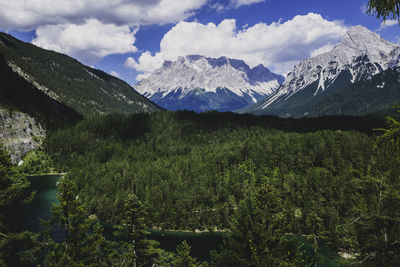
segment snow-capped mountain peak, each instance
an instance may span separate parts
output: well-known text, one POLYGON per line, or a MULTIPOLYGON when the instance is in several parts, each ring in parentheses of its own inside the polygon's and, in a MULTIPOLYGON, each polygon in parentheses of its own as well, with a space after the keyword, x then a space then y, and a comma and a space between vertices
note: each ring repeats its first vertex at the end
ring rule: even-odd
POLYGON ((371 62, 381 63, 382 65, 387 64, 389 54, 398 46, 384 39, 376 33, 371 31, 366 28, 359 25, 349 28, 347 32, 342 39, 334 49, 334 52, 344 54, 350 57, 353 56, 357 56, 361 54, 367 55, 371 62))
MULTIPOLYGON (((275 92, 275 91, 283 81, 284 78, 271 72, 261 64, 251 69, 243 60, 232 59, 225 57, 213 58, 197 55, 188 55, 183 57, 179 57, 176 61, 165 61, 162 66, 154 72, 147 78, 139 81, 135 87, 137 91, 162 106, 163 98, 174 94, 173 101, 180 101, 188 95, 192 95, 197 92, 202 92, 211 96, 213 94, 219 94, 218 99, 212 99, 222 104, 224 100, 220 90, 225 90, 225 94, 229 94, 229 101, 237 97, 247 99, 241 104, 246 105, 254 103, 263 98, 275 92)), ((207 108, 203 106, 202 110, 207 108)))
POLYGON ((364 79, 369 79, 374 75, 383 71, 392 66, 398 64, 400 55, 400 47, 382 38, 377 34, 362 26, 352 26, 346 33, 338 44, 330 51, 305 60, 296 65, 293 71, 287 75, 286 79, 274 95, 265 100, 260 108, 264 109, 277 101, 281 101, 289 98, 293 95, 312 84, 316 83, 317 85, 313 95, 315 96, 329 88, 343 72, 347 71, 351 76, 351 82, 355 82, 364 79))

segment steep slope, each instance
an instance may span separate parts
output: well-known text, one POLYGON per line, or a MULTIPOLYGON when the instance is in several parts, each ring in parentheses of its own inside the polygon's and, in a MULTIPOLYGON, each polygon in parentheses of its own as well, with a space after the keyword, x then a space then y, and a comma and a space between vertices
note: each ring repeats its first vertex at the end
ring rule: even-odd
MULTIPOLYGON (((159 111, 158 107, 136 92, 125 82, 103 72, 83 65, 68 56, 51 51, 42 49, 31 44, 22 42, 4 33, 0 33, 0 54, 14 73, 25 79, 33 87, 40 90, 52 99, 66 105, 75 110, 84 116, 102 113, 118 112, 122 113, 145 112, 159 111)), ((8 79, 3 76, 3 80, 8 79)))
POLYGON ((231 59, 224 57, 216 58, 212 58, 196 55, 190 55, 183 57, 179 57, 177 61, 173 62, 169 61, 164 62, 162 67, 154 72, 146 79, 141 80, 135 87, 139 92, 161 106, 167 109, 172 110, 186 109, 200 112, 207 110, 229 111, 253 104, 274 92, 283 81, 283 77, 275 74, 270 71, 262 65, 251 68, 242 60, 231 59))
POLYGON ((0 94, 0 104, 4 110, 19 111, 24 113, 31 117, 35 118, 37 122, 41 124, 46 128, 58 127, 59 126, 69 122, 73 122, 82 119, 82 115, 71 108, 54 99, 21 76, 12 70, 2 55, 0 55, 0 75, 1 79, 0 94))
POLYGON ((396 113, 397 109, 396 106, 400 106, 400 68, 393 68, 382 72, 374 76, 370 79, 362 81, 352 84, 333 94, 323 99, 315 105, 311 105, 305 112, 305 116, 312 116, 310 117, 329 115, 364 115, 372 113, 396 113))
POLYGON ((239 112, 249 112, 257 114, 272 114, 282 116, 293 116, 295 117, 304 116, 310 106, 315 105, 324 98, 348 86, 353 83, 370 79, 375 75, 387 69, 398 65, 400 54, 400 47, 383 39, 377 34, 361 26, 355 26, 350 28, 346 34, 342 39, 331 51, 306 60, 297 65, 292 72, 288 74, 285 81, 275 93, 257 104, 242 110, 239 112))
POLYGON ((13 163, 17 163, 28 152, 40 146, 45 134, 45 129, 61 127, 72 122, 82 119, 80 114, 67 106, 53 99, 37 88, 11 69, 2 55, 0 55, 0 75, 1 79, 0 94, 0 142, 11 154, 11 159, 13 163))

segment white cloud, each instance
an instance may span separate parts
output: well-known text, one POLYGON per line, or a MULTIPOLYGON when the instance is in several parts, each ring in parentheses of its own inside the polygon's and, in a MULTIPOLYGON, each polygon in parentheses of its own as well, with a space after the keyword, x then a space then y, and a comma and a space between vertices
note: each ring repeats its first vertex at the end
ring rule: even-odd
POLYGON ((93 19, 89 19, 85 23, 80 25, 70 24, 64 24, 43 26, 39 26, 36 31, 37 37, 31 42, 34 44, 44 48, 67 54, 80 60, 86 64, 93 64, 102 58, 111 54, 132 52, 136 52, 137 48, 133 45, 135 42, 135 36, 136 30, 132 30, 127 26, 118 26, 111 24, 104 24, 97 20, 93 19))
POLYGON ((323 52, 337 42, 346 31, 346 28, 341 21, 329 21, 322 18, 319 14, 309 13, 310 14, 297 16, 283 23, 275 22, 269 24, 259 23, 247 28, 237 29, 235 19, 227 19, 216 25, 212 23, 202 24, 195 22, 180 22, 168 32, 164 36, 160 44, 160 52, 153 55, 148 51, 143 53, 136 62, 132 57, 127 59, 125 66, 130 67, 147 74, 160 67, 165 60, 175 60, 180 56, 190 54, 198 54, 213 57, 227 56, 233 58, 243 59, 252 66, 262 63, 280 73, 286 73, 298 62, 314 54, 323 52))
POLYGON ((137 28, 141 25, 175 23, 192 16, 194 11, 206 4, 208 0, 85 0, 0 0, 0 30, 10 30, 25 31, 36 30, 37 37, 33 43, 42 47, 62 52, 79 59, 86 63, 92 64, 103 57, 113 53, 122 53, 136 51, 134 45, 134 33, 128 32, 129 28, 137 28))
POLYGON ((146 51, 147 52, 142 53, 137 63, 134 59, 130 57, 127 58, 124 64, 125 67, 131 68, 141 72, 151 72, 154 70, 154 66, 161 66, 164 60, 163 59, 161 53, 156 53, 153 57, 150 52, 146 51))
POLYGON ((383 21, 380 26, 377 30, 378 31, 380 31, 384 29, 392 26, 400 24, 398 23, 400 22, 394 19, 391 20, 390 18, 389 20, 383 21))
POLYGON ((249 5, 257 3, 263 2, 266 0, 230 0, 231 4, 234 8, 237 8, 244 5, 249 5))
POLYGON ((223 5, 219 3, 215 3, 208 5, 211 6, 209 7, 217 11, 218 12, 220 12, 227 9, 226 6, 223 5))
POLYGON ((147 78, 152 74, 150 73, 147 72, 147 73, 138 74, 136 77, 136 81, 139 81, 143 79, 147 78))
POLYGON ((76 24, 82 23, 88 19, 96 19, 105 24, 113 24, 134 26, 148 24, 161 24, 178 22, 192 15, 194 11, 207 3, 207 0, 182 0, 178 1, 174 0, 28 0, 0 0, 0 29, 7 30, 16 30, 23 31, 32 30, 39 26, 48 25, 55 25, 67 23, 76 24))
POLYGON ((258 3, 264 2, 267 0, 229 0, 229 2, 224 4, 218 1, 209 1, 209 7, 217 11, 218 12, 224 11, 225 10, 234 9, 238 8, 242 6, 246 6, 258 3))
POLYGON ((118 78, 120 77, 120 74, 117 72, 113 70, 110 71, 110 75, 111 75, 118 78))
POLYGON ((334 45, 330 43, 327 44, 315 50, 311 53, 311 57, 314 57, 324 53, 328 52, 334 48, 334 45))
POLYGON ((366 14, 367 14, 368 10, 368 5, 369 4, 365 3, 361 5, 360 9, 361 13, 366 14))

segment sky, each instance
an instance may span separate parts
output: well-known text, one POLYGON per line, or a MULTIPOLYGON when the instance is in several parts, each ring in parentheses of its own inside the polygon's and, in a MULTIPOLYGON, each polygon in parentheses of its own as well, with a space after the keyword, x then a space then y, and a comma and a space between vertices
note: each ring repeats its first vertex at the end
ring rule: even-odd
POLYGON ((329 51, 341 38, 350 26, 361 25, 377 33, 389 41, 400 44, 400 28, 397 21, 388 20, 384 23, 373 16, 366 14, 366 0, 185 0, 13 0, 0 0, 0 31, 6 32, 21 40, 74 57, 86 65, 99 69, 124 80, 133 86, 139 80, 147 77, 166 60, 175 60, 180 56, 195 54, 216 57, 224 56, 243 60, 252 67, 262 63, 273 72, 285 75, 302 60, 329 51))

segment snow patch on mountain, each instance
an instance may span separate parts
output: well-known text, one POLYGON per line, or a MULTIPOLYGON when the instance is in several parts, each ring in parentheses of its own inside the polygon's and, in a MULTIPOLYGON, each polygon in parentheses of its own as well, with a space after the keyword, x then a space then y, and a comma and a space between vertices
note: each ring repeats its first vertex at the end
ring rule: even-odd
POLYGON ((259 108, 265 109, 277 100, 287 99, 311 84, 318 81, 318 85, 316 90, 314 96, 328 89, 331 84, 336 80, 340 73, 347 70, 352 76, 351 82, 353 83, 365 79, 371 79, 372 76, 390 68, 400 65, 400 47, 384 39, 375 33, 362 26, 355 26, 350 28, 340 42, 330 51, 305 60, 296 65, 293 71, 287 75, 286 79, 274 95, 268 98, 259 108))
POLYGON ((179 57, 177 61, 165 61, 162 67, 158 69, 147 78, 142 80, 136 84, 135 88, 138 92, 151 99, 156 94, 164 97, 175 91, 179 91, 179 99, 184 98, 188 94, 198 89, 204 89, 205 92, 211 92, 216 93, 218 89, 224 88, 241 97, 250 96, 253 103, 256 103, 259 99, 272 94, 284 80, 283 76, 274 74, 261 64, 251 69, 243 60, 230 59, 226 57, 212 58, 196 55, 189 55, 184 57, 179 57))

